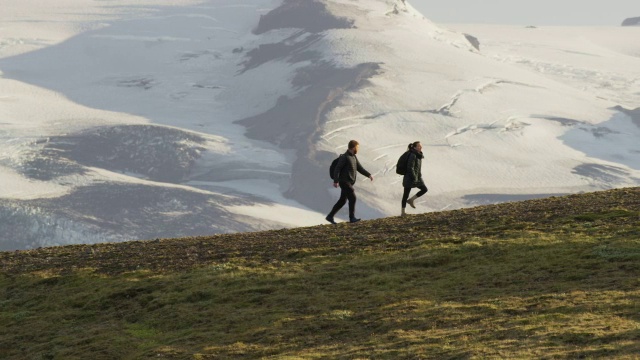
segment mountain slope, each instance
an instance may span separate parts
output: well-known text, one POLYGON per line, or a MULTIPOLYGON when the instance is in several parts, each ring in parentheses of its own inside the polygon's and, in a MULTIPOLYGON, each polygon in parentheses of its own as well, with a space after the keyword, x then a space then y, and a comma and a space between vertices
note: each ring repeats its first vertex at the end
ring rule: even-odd
POLYGON ((5 358, 192 358, 327 357, 341 359, 360 357, 389 359, 430 358, 578 358, 605 357, 631 359, 638 353, 638 270, 640 222, 640 187, 369 221, 284 230, 194 238, 57 247, 0 253, 0 314, 4 325, 0 330, 0 354, 5 358))

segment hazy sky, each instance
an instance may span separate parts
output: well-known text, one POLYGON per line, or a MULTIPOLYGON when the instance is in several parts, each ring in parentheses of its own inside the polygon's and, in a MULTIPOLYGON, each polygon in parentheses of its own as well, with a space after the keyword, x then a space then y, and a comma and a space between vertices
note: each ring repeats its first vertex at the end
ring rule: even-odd
POLYGON ((513 0, 407 0, 411 5, 422 13, 427 18, 437 23, 489 23, 527 25, 598 25, 619 26, 624 19, 631 17, 640 17, 640 0, 537 0, 533 1, 513 0))

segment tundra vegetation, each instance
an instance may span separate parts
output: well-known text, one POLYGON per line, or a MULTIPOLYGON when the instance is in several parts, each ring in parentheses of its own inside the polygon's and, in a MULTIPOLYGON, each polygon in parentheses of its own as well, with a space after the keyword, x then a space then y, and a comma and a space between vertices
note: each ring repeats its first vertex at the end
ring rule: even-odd
POLYGON ((0 359, 232 359, 241 358, 289 359, 367 359, 602 358, 635 359, 640 353, 640 187, 605 191, 374 220, 357 223, 205 237, 57 247, 0 253, 0 359))

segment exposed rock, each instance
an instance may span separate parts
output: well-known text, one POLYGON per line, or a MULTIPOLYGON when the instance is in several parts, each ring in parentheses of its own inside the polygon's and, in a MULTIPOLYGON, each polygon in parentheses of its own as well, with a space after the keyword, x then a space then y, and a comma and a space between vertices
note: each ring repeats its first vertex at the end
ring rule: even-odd
POLYGON ((464 34, 465 37, 474 48, 479 51, 480 49, 480 44, 479 40, 475 37, 473 36, 468 34, 464 34))
POLYGON ((622 26, 640 26, 640 17, 635 17, 633 18, 629 18, 625 19, 622 23, 622 26))
POLYGON ((324 3, 316 0, 285 0, 281 6, 260 17, 259 23, 257 27, 254 31, 255 34, 261 34, 274 29, 291 28, 300 28, 312 33, 317 33, 331 29, 353 28, 353 20, 345 18, 337 17, 328 11, 324 3))

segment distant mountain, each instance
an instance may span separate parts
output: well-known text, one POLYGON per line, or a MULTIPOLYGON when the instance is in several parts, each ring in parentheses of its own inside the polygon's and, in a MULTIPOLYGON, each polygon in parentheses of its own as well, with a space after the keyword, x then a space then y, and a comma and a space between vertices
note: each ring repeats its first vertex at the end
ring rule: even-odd
POLYGON ((632 18, 628 18, 623 21, 622 26, 640 26, 640 17, 636 17, 632 18))
POLYGON ((423 174, 430 191, 411 212, 427 212, 640 184, 640 127, 632 114, 614 108, 635 109, 639 103, 637 41, 598 28, 572 36, 571 29, 500 28, 485 32, 483 26, 459 31, 435 25, 403 0, 264 0, 166 1, 174 6, 142 5, 136 0, 119 0, 118 7, 96 1, 64 10, 33 8, 26 2, 4 11, 16 11, 15 21, 2 21, 16 37, 0 39, 0 182, 0 250, 78 243, 109 242, 259 230, 320 224, 339 194, 327 176, 329 164, 352 138, 361 142, 359 161, 374 177, 374 182, 358 177, 358 216, 368 219, 400 214, 401 179, 392 168, 409 143, 418 140, 424 144, 423 174), (57 21, 37 21, 54 11, 57 21), (49 31, 49 27, 69 23, 60 31, 49 31))

